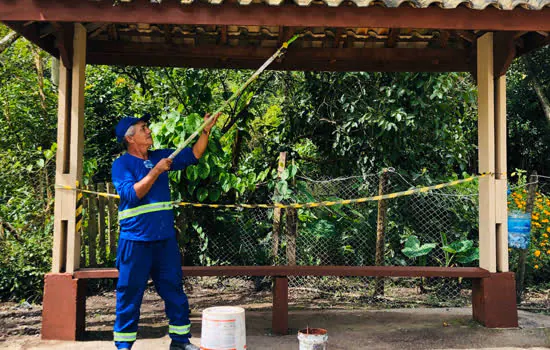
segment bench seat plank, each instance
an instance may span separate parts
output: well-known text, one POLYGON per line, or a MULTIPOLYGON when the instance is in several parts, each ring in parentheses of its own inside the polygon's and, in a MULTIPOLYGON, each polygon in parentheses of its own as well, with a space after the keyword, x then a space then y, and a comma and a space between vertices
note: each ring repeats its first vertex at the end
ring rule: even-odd
MULTIPOLYGON (((461 267, 395 266, 184 266, 182 269, 184 276, 361 276, 384 277, 452 277, 475 278, 485 278, 490 276, 489 271, 478 267, 461 267)), ((83 268, 74 272, 74 277, 84 279, 118 278, 118 270, 114 268, 83 268)))

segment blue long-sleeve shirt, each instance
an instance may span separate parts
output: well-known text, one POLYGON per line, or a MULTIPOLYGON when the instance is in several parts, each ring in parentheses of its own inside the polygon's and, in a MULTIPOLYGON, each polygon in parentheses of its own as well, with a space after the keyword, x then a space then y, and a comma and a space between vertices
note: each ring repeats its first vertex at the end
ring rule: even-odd
MULTIPOLYGON (((119 210, 120 228, 120 238, 139 241, 154 241, 167 239, 175 236, 174 223, 174 215, 172 206, 168 204, 171 200, 170 195, 168 172, 164 172, 156 180, 149 191, 142 199, 138 198, 133 185, 142 180, 161 159, 166 158, 174 151, 170 149, 150 151, 148 161, 139 158, 126 153, 115 160, 112 166, 112 181, 120 198, 119 210)), ((194 155, 191 148, 184 148, 173 160, 171 171, 183 170, 190 165, 197 164, 198 160, 194 155)))

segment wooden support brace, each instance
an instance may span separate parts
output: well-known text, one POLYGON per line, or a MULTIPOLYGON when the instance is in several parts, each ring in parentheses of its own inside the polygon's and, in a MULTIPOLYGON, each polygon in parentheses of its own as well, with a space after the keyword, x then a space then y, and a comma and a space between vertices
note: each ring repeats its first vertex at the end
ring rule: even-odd
POLYGON ((64 23, 52 22, 52 26, 54 27, 55 31, 56 42, 56 46, 59 51, 59 54, 61 61, 67 68, 72 69, 73 61, 73 56, 74 24, 70 23, 64 23))
POLYGON ((516 57, 516 44, 515 44, 517 32, 495 32, 494 35, 493 45, 494 67, 494 75, 496 80, 501 76, 505 75, 514 58, 516 57))

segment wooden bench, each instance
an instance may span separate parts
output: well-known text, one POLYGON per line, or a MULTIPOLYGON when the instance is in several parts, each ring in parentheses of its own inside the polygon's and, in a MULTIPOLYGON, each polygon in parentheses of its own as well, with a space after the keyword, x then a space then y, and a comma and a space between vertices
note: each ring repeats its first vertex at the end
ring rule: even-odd
MULTIPOLYGON (((273 334, 287 334, 288 330, 288 276, 359 276, 382 277, 417 277, 470 278, 474 280, 473 293, 474 318, 485 324, 484 319, 476 318, 476 307, 480 308, 477 315, 486 318, 488 313, 485 309, 485 289, 480 281, 490 278, 492 274, 485 269, 473 267, 425 267, 403 266, 211 266, 207 267, 197 266, 186 266, 182 268, 184 276, 272 276, 274 280, 273 294, 272 325, 273 334)), ((82 268, 73 274, 74 278, 79 280, 113 278, 118 278, 118 270, 114 268, 82 268)))

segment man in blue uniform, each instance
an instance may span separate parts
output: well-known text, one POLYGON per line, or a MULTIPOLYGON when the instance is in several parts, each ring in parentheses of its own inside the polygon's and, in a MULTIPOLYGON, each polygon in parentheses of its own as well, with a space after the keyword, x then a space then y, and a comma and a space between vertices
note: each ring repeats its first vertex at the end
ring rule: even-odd
POLYGON ((190 343, 190 327, 188 299, 183 290, 181 264, 181 258, 175 234, 173 209, 170 198, 168 171, 182 170, 191 165, 196 164, 207 148, 209 134, 218 117, 205 127, 200 137, 192 148, 185 148, 172 160, 167 157, 174 151, 169 149, 150 151, 153 142, 150 130, 147 125, 148 117, 139 118, 123 117, 116 126, 117 141, 124 143, 127 152, 115 160, 112 167, 112 181, 120 197, 119 211, 120 235, 116 264, 119 271, 119 277, 117 285, 116 318, 114 328, 114 341, 118 349, 130 349, 136 340, 141 302, 150 275, 157 291, 164 301, 166 314, 169 319, 169 334, 172 340, 169 350, 189 350, 200 349, 190 343))

